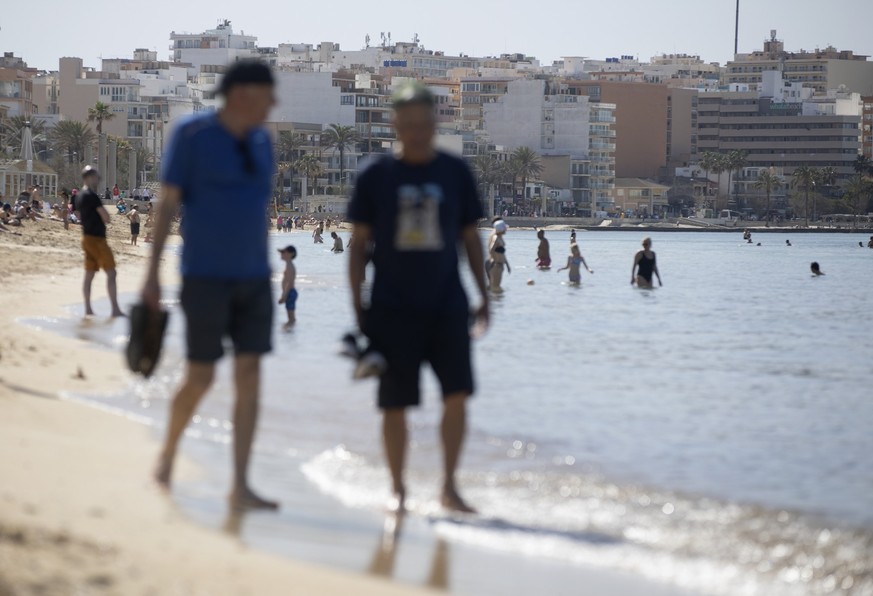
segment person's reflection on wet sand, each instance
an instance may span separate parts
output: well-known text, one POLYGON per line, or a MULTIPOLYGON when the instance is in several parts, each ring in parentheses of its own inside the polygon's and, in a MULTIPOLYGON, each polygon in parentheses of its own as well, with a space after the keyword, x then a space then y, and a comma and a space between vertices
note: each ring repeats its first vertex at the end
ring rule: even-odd
POLYGON ((397 546, 402 528, 403 518, 403 513, 391 513, 386 516, 381 534, 369 567, 368 572, 374 575, 391 578, 393 575, 397 551, 397 546))

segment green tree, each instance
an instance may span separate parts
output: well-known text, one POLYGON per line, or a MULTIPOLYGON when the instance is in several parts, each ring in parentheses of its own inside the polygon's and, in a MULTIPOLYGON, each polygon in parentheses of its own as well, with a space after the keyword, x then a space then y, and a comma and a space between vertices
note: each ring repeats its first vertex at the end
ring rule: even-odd
POLYGON ((95 139, 94 132, 83 122, 71 120, 62 120, 49 130, 48 137, 50 143, 54 150, 68 154, 69 163, 80 162, 84 159, 86 147, 92 146, 95 139), (73 154, 77 154, 78 159, 74 160, 73 154))
POLYGON ((710 172, 715 172, 718 166, 719 154, 714 152, 706 151, 701 154, 698 164, 704 171, 706 175, 706 184, 704 200, 704 209, 706 206, 706 202, 708 201, 709 191, 709 176, 710 172))
MULTIPOLYGON (((832 193, 837 181, 838 175, 835 168, 831 166, 827 166, 817 170, 816 184, 822 189, 822 192, 827 191, 827 196, 833 196, 832 193)), ((813 221, 817 220, 817 205, 816 200, 819 193, 813 193, 813 221)))
POLYGON ((510 166, 514 175, 514 179, 521 179, 522 197, 524 198, 527 183, 529 179, 538 177, 543 168, 539 155, 533 150, 527 147, 519 147, 512 152, 510 159, 510 166))
POLYGON ((770 222, 770 209, 771 193, 781 187, 783 183, 781 178, 768 170, 761 170, 754 184, 756 189, 764 190, 766 194, 766 198, 765 217, 766 221, 770 222))
POLYGON ((294 163, 298 159, 301 148, 306 144, 306 138, 303 134, 292 131, 281 131, 277 137, 275 149, 278 173, 277 182, 278 192, 281 194, 286 173, 291 173, 292 189, 293 187, 293 181, 294 163))
MULTIPOLYGON (((729 195, 732 188, 732 176, 735 171, 739 175, 742 169, 746 167, 747 161, 747 154, 745 151, 733 150, 726 154, 725 160, 725 164, 728 175, 728 183, 729 195)), ((741 209, 737 190, 734 190, 734 203, 737 209, 741 209)))
MULTIPOLYGON (((312 195, 317 194, 318 184, 317 179, 323 172, 322 164, 316 155, 310 153, 302 156, 294 162, 294 167, 299 173, 305 177, 307 182, 314 181, 312 186, 313 190, 312 195)), ((305 194, 301 198, 306 199, 305 194)))
POLYGON ((104 121, 108 121, 115 118, 115 114, 114 114, 108 104, 98 101, 94 106, 88 109, 88 122, 97 122, 96 127, 97 135, 102 134, 102 125, 104 121))
POLYGON ((845 192, 841 198, 841 202, 853 216, 853 229, 857 228, 857 216, 873 195, 873 181, 865 177, 861 177, 851 181, 847 187, 845 192))
POLYGON ((488 213, 489 217, 493 216, 493 205, 490 201, 491 190, 493 186, 501 182, 503 175, 500 163, 492 153, 487 155, 477 155, 471 161, 472 168, 476 177, 481 196, 486 200, 489 206, 488 213))
POLYGON ((810 189, 814 189, 819 176, 816 169, 806 165, 802 165, 795 169, 792 175, 792 187, 804 190, 804 214, 805 226, 809 227, 808 206, 810 189))
POLYGON ((330 124, 322 137, 322 142, 325 147, 333 149, 339 152, 340 162, 340 186, 342 194, 345 185, 344 174, 344 168, 345 164, 344 159, 346 148, 354 148, 360 137, 355 127, 336 124, 330 124))
POLYGON ((857 156, 855 162, 853 162, 853 168, 857 175, 858 175, 857 180, 859 184, 865 174, 873 174, 873 164, 871 164, 870 160, 867 156, 862 154, 857 156))
MULTIPOLYGON (((29 123, 34 144, 34 151, 36 152, 41 139, 43 147, 45 147, 45 135, 46 131, 45 122, 41 120, 33 120, 28 116, 14 116, 2 121, 2 130, 2 157, 10 156, 17 159, 21 151, 21 147, 23 130, 29 123)), ((39 155, 37 152, 37 160, 39 155)))
POLYGON ((721 192, 720 182, 722 173, 728 170, 728 161, 727 154, 720 153, 716 153, 713 159, 710 172, 717 174, 717 184, 715 205, 717 210, 721 208, 720 202, 721 192))

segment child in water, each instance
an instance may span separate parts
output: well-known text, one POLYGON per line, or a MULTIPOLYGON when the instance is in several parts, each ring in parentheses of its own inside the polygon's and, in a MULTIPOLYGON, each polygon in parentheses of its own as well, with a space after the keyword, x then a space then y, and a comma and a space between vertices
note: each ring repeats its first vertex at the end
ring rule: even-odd
POLYGON ((285 263, 285 269, 282 281, 282 290, 278 302, 285 305, 287 316, 287 321, 282 328, 289 330, 296 323, 296 304, 298 293, 295 287, 296 275, 296 268, 293 262, 297 255, 296 249, 292 244, 279 250, 280 256, 285 263))
POLYGON ((588 272, 592 274, 595 273, 588 266, 581 254, 578 244, 574 243, 570 245, 571 254, 568 258, 566 266, 559 269, 556 271, 559 272, 569 269, 569 282, 574 285, 579 285, 581 282, 580 265, 583 265, 588 272))

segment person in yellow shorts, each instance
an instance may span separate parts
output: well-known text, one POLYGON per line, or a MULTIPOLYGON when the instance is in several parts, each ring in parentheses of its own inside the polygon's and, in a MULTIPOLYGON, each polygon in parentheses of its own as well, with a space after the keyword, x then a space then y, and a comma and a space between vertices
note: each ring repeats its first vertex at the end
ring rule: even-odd
POLYGON ((111 317, 124 316, 117 302, 116 267, 114 257, 106 239, 106 225, 111 220, 100 199, 93 189, 98 188, 100 177, 98 171, 91 166, 85 166, 82 172, 83 185, 76 196, 76 209, 80 214, 83 235, 82 240, 85 274, 83 285, 83 291, 86 317, 94 314, 91 304, 91 286, 96 273, 102 268, 107 274, 107 289, 112 307, 111 317))

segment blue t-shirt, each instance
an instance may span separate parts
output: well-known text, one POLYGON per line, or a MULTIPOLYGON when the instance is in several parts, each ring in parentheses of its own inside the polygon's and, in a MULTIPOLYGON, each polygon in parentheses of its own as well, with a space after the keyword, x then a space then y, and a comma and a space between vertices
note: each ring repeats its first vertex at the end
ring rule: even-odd
POLYGON ((409 165, 392 156, 383 156, 359 174, 348 214, 351 222, 371 225, 374 247, 373 259, 375 270, 371 304, 420 311, 466 310, 469 306, 461 284, 458 268, 458 245, 462 229, 477 222, 483 215, 473 175, 462 159, 438 152, 434 160, 425 165, 409 165))
POLYGON ((271 197, 274 162, 270 137, 264 129, 258 128, 249 132, 244 139, 237 139, 219 122, 217 113, 187 117, 173 134, 163 160, 162 183, 181 188, 184 213, 182 232, 184 240, 181 269, 183 276, 190 277, 237 280, 268 278, 270 274, 268 254, 268 219, 267 210, 271 197))

